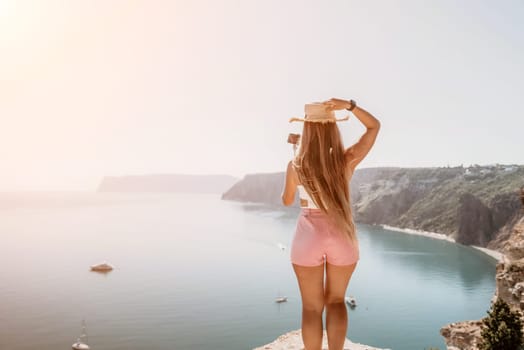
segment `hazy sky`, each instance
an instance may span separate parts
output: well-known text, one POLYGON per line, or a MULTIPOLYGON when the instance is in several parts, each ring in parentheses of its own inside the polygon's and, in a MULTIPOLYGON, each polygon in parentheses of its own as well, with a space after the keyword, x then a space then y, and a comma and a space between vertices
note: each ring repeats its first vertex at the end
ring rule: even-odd
MULTIPOLYGON (((353 99, 381 121, 382 127, 374 148, 360 166, 434 166, 503 163, 524 163, 524 2, 518 1, 281 1, 218 0, 200 1, 46 1, 0 0, 0 190, 94 190, 104 175, 118 176, 162 173, 229 174, 240 177, 248 173, 283 171, 293 152, 286 140, 289 132, 301 132, 302 123, 287 123, 291 116, 303 116, 304 103, 334 98, 353 99)), ((350 121, 339 123, 346 146, 357 141, 364 128, 353 115, 350 121)))

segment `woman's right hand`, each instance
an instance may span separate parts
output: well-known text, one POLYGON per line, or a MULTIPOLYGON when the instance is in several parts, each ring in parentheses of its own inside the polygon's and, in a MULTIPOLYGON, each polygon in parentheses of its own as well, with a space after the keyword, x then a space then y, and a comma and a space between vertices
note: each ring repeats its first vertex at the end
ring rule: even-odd
POLYGON ((332 98, 328 100, 323 102, 322 103, 326 105, 329 110, 340 110, 352 107, 350 101, 336 98, 332 98))

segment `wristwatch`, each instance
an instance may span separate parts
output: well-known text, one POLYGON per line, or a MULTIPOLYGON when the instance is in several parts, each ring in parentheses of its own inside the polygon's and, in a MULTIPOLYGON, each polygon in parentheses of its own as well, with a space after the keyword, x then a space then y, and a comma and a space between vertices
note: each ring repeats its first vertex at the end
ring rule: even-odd
POLYGON ((351 111, 356 107, 356 103, 355 101, 351 99, 350 101, 351 107, 345 109, 349 110, 347 111, 351 111))

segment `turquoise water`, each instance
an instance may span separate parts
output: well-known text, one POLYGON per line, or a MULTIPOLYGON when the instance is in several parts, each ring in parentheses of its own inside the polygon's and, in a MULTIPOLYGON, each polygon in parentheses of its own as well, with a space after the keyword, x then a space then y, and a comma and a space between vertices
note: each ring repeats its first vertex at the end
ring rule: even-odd
MULTIPOLYGON (((81 320, 85 318, 91 349, 250 349, 270 342, 285 332, 300 328, 301 301, 297 282, 289 260, 289 250, 282 251, 277 244, 290 245, 298 213, 296 208, 276 208, 221 200, 218 194, 187 194, 28 193, 22 194, 0 194, 0 350, 41 349, 69 349, 80 333, 81 320), (90 272, 89 265, 106 260, 117 267, 107 275, 90 272), (288 295, 288 303, 276 304, 273 299, 279 294, 288 295)), ((348 337, 353 341, 398 350, 422 350, 431 346, 446 349, 438 330, 445 324, 461 320, 481 318, 485 315, 495 288, 495 261, 477 250, 448 242, 386 230, 374 226, 358 225, 361 259, 350 283, 347 294, 356 296, 358 307, 349 311, 348 337)))

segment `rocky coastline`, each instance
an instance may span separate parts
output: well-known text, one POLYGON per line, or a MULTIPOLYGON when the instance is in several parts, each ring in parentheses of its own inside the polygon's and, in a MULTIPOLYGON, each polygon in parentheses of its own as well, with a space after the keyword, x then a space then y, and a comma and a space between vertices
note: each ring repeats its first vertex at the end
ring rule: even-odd
MULTIPOLYGON (((524 316, 524 216, 522 216, 512 229, 508 239, 501 248, 504 259, 498 262, 496 268, 496 290, 492 298, 491 302, 495 302, 498 297, 508 303, 511 309, 520 311, 524 316)), ((445 339, 448 350, 478 350, 481 339, 481 334, 482 320, 469 320, 451 323, 442 327, 440 333, 445 339)))
MULTIPOLYGON (((524 185, 524 165, 505 165, 498 164, 489 166, 412 168, 379 167, 375 168, 360 168, 356 170, 350 182, 350 194, 355 222, 376 225, 385 225, 421 231, 441 233, 452 238, 458 243, 486 248, 497 251, 509 237, 509 233, 520 215, 521 205, 519 198, 520 187, 524 185)), ((274 173, 248 174, 221 195, 223 200, 264 203, 269 205, 282 206, 281 195, 285 178, 285 172, 274 173)), ((297 195, 293 206, 299 207, 297 195)))
MULTIPOLYGON (((502 298, 515 310, 524 311, 524 193, 521 188, 524 184, 524 165, 474 165, 466 167, 398 168, 371 168, 357 169, 350 183, 350 192, 355 222, 381 226, 388 229, 440 239, 470 246, 487 254, 496 260, 496 291, 492 299, 502 298)), ((280 196, 284 184, 285 172, 247 175, 222 195, 222 199, 249 202, 256 202, 277 206, 282 204, 280 196)), ((481 320, 470 320, 451 323, 442 327, 440 333, 444 338, 449 350, 477 350, 480 338, 481 320)), ((281 347, 270 347, 266 349, 285 349, 281 347)), ((297 199, 294 206, 299 207, 297 199)))
MULTIPOLYGON (((379 225, 383 228, 392 231, 396 231, 405 233, 409 234, 418 235, 431 238, 436 239, 446 240, 457 244, 456 240, 451 237, 444 234, 433 232, 418 230, 411 229, 407 228, 402 228, 386 225, 379 225)), ((474 248, 484 253, 499 262, 503 262, 506 258, 504 253, 493 249, 471 245, 474 248)))

